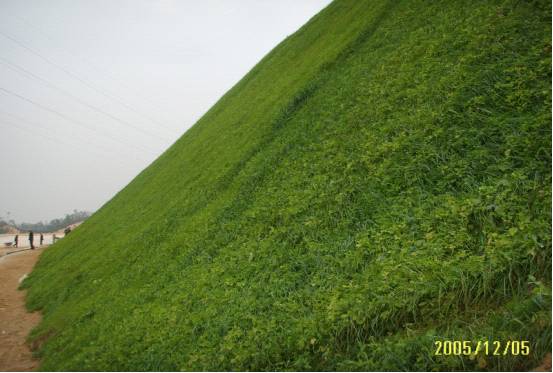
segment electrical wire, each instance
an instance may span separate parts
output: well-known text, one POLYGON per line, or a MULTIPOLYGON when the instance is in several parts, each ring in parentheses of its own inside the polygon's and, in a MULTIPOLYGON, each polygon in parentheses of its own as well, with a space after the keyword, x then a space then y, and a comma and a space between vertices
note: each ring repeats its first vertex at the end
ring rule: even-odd
MULTIPOLYGON (((88 144, 88 146, 84 149, 91 150, 96 150, 98 154, 109 157, 122 157, 131 155, 134 157, 136 156, 133 154, 122 152, 124 153, 117 152, 117 148, 108 148, 96 143, 90 143, 88 138, 85 138, 81 136, 76 136, 73 132, 72 138, 88 144)), ((9 121, 18 125, 22 124, 30 128, 33 132, 39 131, 43 131, 43 133, 48 133, 48 135, 52 133, 44 128, 39 124, 35 122, 30 121, 17 115, 6 112, 0 110, 0 114, 10 117, 9 121)), ((73 144, 72 140, 68 140, 69 144, 73 144)), ((59 139, 59 136, 54 138, 59 139)))
MULTIPOLYGON (((10 40, 14 43, 51 65, 62 71, 66 74, 82 83, 84 85, 98 93, 118 103, 136 114, 152 121, 159 125, 158 121, 149 118, 121 100, 111 95, 92 85, 72 72, 44 56, 40 53, 33 49, 29 47, 15 38, 4 32, 0 31, 0 35, 10 40)), ((168 129, 168 127, 164 125, 160 125, 166 129, 168 129)))
POLYGON ((30 79, 34 79, 40 82, 45 86, 61 93, 64 95, 69 97, 92 110, 98 112, 123 125, 138 131, 147 136, 154 137, 162 141, 171 141, 168 139, 162 138, 156 134, 152 133, 121 119, 120 119, 105 111, 80 99, 69 92, 55 85, 43 78, 23 68, 12 63, 1 57, 0 58, 0 64, 1 64, 22 75, 30 79))
POLYGON ((49 136, 50 135, 39 134, 34 130, 29 129, 25 127, 21 127, 19 122, 17 125, 11 123, 11 124, 0 120, 0 125, 6 126, 10 125, 12 127, 25 132, 41 138, 46 139, 56 144, 67 146, 71 146, 80 151, 84 150, 95 157, 99 155, 105 157, 110 160, 110 164, 114 161, 120 165, 128 169, 129 165, 122 161, 119 157, 115 159, 108 156, 104 153, 93 153, 89 151, 89 148, 85 147, 80 147, 72 142, 66 141, 68 142, 49 136))
MULTIPOLYGON (((30 130, 24 127, 12 124, 11 127, 25 132, 48 140, 56 144, 60 144, 66 146, 73 146, 77 150, 82 151, 83 149, 86 151, 90 148, 84 147, 80 147, 70 142, 60 141, 59 139, 44 135, 37 134, 34 130, 30 130)), ((117 168, 123 169, 127 172, 138 167, 135 165, 133 166, 127 163, 120 158, 112 158, 103 153, 99 154, 103 156, 110 161, 108 166, 113 169, 114 164, 117 168)), ((0 126, 5 126, 6 123, 0 121, 0 126)), ((96 157, 99 155, 88 152, 94 157, 96 157)), ((82 165, 86 166, 85 161, 82 165)))
POLYGON ((31 104, 44 110, 54 114, 69 122, 76 124, 90 131, 99 133, 103 136, 128 147, 132 147, 140 151, 153 151, 152 149, 148 149, 139 145, 135 144, 130 144, 123 142, 118 139, 111 136, 105 133, 100 133, 100 132, 89 127, 85 123, 71 118, 60 112, 56 110, 43 105, 32 100, 19 94, 2 87, 0 87, 0 91, 13 96, 21 100, 31 104))

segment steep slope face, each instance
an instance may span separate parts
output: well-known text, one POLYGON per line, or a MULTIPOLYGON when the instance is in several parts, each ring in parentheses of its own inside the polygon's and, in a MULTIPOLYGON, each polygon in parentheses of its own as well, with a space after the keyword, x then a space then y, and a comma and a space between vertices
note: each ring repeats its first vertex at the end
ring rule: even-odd
POLYGON ((315 369, 320 370, 507 369, 532 367, 551 347, 550 320, 551 278, 551 169, 550 4, 544 1, 451 2, 338 0, 278 46, 163 155, 71 235, 46 251, 24 286, 29 288, 28 305, 44 312, 44 319, 31 338, 41 342, 42 369, 209 370, 315 369), (530 340, 530 356, 434 356, 435 340, 530 340))

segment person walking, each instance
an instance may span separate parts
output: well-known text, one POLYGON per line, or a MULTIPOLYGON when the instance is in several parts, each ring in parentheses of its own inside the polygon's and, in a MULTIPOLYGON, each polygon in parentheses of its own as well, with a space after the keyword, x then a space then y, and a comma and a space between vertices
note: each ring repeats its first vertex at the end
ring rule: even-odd
POLYGON ((33 231, 30 231, 29 234, 29 240, 31 248, 32 249, 34 249, 34 242, 33 244, 34 239, 34 235, 33 231))
POLYGON ((14 247, 17 248, 18 246, 18 241, 19 239, 17 234, 16 233, 14 240, 14 247))
POLYGON ((44 237, 42 233, 40 235, 40 246, 41 246, 43 245, 44 237))

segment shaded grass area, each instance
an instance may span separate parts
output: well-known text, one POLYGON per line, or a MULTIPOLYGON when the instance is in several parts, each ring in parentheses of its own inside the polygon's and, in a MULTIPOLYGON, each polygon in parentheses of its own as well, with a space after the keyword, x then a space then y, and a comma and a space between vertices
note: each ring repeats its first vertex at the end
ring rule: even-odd
POLYGON ((43 311, 44 319, 30 339, 46 339, 38 351, 44 370, 461 370, 466 369, 503 370, 532 368, 551 347, 551 86, 550 4, 543 1, 341 1, 336 1, 272 51, 171 148, 77 230, 43 254, 35 271, 23 284, 29 289, 28 306, 43 311), (530 340, 531 356, 435 357, 434 341, 442 339, 530 340))

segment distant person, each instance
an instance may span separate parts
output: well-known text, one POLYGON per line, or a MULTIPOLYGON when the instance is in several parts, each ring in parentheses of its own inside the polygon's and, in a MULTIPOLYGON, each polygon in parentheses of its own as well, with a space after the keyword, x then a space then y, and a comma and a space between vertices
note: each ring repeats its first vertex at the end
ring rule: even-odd
POLYGON ((57 239, 56 234, 54 233, 52 238, 52 242, 55 243, 57 239))
POLYGON ((33 231, 30 231, 28 236, 31 248, 32 249, 34 249, 34 235, 33 231))
POLYGON ((67 235, 71 232, 71 228, 69 227, 67 227, 64 231, 65 235, 67 235))
POLYGON ((15 235, 14 241, 14 245, 17 249, 18 245, 18 241, 19 239, 18 235, 15 235))
POLYGON ((42 233, 40 235, 40 246, 41 246, 43 245, 44 237, 42 233))

